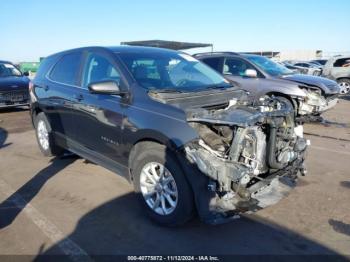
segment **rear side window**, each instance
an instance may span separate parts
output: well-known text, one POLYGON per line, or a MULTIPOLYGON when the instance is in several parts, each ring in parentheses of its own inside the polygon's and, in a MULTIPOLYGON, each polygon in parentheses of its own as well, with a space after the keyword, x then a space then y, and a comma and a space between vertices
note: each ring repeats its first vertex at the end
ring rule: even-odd
POLYGON ((344 59, 339 59, 334 63, 334 67, 350 67, 350 58, 342 58, 344 59))
POLYGON ((40 79, 45 77, 45 76, 55 61, 55 57, 48 57, 46 58, 40 62, 40 65, 38 70, 36 74, 36 78, 38 79, 39 77, 40 79))
POLYGON ((72 85, 76 85, 77 75, 79 71, 81 59, 81 53, 75 52, 77 53, 73 53, 65 55, 57 62, 52 71, 50 75, 50 78, 54 81, 56 81, 62 83, 72 85))
POLYGON ((202 62, 203 62, 215 70, 221 73, 222 73, 220 67, 221 62, 221 58, 205 58, 207 59, 203 59, 202 62))

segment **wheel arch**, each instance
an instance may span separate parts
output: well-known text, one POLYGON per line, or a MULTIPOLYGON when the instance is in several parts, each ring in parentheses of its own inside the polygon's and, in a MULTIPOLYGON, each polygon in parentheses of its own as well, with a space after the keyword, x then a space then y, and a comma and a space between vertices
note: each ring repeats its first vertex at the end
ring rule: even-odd
POLYGON ((346 77, 339 77, 335 80, 338 81, 339 81, 343 79, 348 80, 350 81, 350 76, 346 77))
POLYGON ((132 164, 132 160, 136 157, 137 149, 141 147, 146 144, 151 143, 157 144, 165 147, 167 151, 169 149, 172 153, 176 154, 178 147, 175 143, 175 142, 169 139, 162 135, 158 135, 156 136, 146 136, 138 139, 134 141, 131 147, 130 152, 128 157, 128 161, 129 175, 132 182, 133 178, 131 171, 132 164))
POLYGON ((32 104, 31 109, 31 118, 33 127, 35 128, 35 121, 38 114, 43 112, 43 111, 38 105, 32 104))
POLYGON ((293 107, 295 111, 296 110, 298 106, 297 102, 290 96, 286 94, 280 92, 272 91, 273 92, 269 92, 265 95, 270 96, 278 96, 283 97, 287 99, 288 99, 289 103, 290 101, 293 107))

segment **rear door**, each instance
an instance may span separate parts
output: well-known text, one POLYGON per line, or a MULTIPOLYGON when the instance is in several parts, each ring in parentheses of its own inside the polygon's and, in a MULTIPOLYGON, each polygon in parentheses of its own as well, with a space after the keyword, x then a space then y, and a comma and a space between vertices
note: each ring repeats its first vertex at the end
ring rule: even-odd
POLYGON ((89 83, 112 80, 117 82, 121 89, 125 89, 126 85, 121 79, 121 74, 115 60, 107 54, 101 51, 95 51, 84 53, 84 64, 79 88, 76 88, 76 100, 73 109, 73 121, 75 128, 76 140, 83 149, 93 151, 97 153, 101 156, 106 157, 115 161, 119 162, 120 157, 118 148, 121 142, 121 131, 123 120, 123 110, 122 97, 116 95, 98 94, 93 94, 89 92, 88 87, 89 83))
POLYGON ((75 130, 72 124, 72 109, 74 105, 74 101, 75 89, 77 85, 78 77, 82 60, 82 53, 79 51, 66 54, 60 57, 46 77, 48 79, 42 85, 37 87, 37 92, 40 92, 44 106, 45 113, 49 119, 50 124, 57 137, 62 139, 62 141, 69 144, 70 140, 74 139, 75 130))

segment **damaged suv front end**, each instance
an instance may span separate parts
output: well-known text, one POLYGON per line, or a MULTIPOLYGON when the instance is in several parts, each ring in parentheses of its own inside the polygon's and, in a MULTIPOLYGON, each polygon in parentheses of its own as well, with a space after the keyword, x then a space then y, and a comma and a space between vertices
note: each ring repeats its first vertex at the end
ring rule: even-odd
POLYGON ((302 126, 294 126, 293 109, 273 109, 267 112, 257 112, 255 108, 237 106, 215 111, 192 111, 189 115, 188 122, 198 131, 200 139, 192 142, 185 147, 186 156, 189 162, 196 165, 202 173, 210 178, 209 189, 217 194, 211 202, 210 208, 215 214, 214 224, 222 219, 231 215, 249 211, 255 211, 276 203, 287 194, 293 186, 299 172, 305 175, 304 159, 308 142, 303 137, 302 126))
MULTIPOLYGON (((163 218, 172 219, 172 224, 178 224, 180 219, 175 219, 177 213, 187 218, 192 211, 181 212, 179 205, 184 209, 194 203, 201 220, 213 224, 221 223, 236 217, 242 213, 255 211, 276 203, 285 196, 294 185, 298 174, 305 174, 304 161, 308 143, 303 137, 303 127, 296 122, 293 106, 285 97, 266 97, 254 103, 249 100, 247 92, 239 89, 213 70, 189 55, 166 50, 142 50, 142 53, 118 54, 121 58, 137 83, 142 89, 135 87, 136 92, 130 97, 138 107, 127 107, 128 123, 132 127, 124 138, 134 145, 141 141, 160 141, 166 148, 158 147, 157 152, 151 154, 143 161, 162 164, 174 177, 182 172, 186 181, 181 187, 183 175, 171 184, 171 190, 162 184, 153 186, 155 182, 151 180, 142 180, 137 178, 150 171, 141 172, 143 162, 137 166, 140 161, 130 161, 132 180, 149 186, 150 190, 143 190, 141 201, 149 201, 147 207, 156 221, 163 223, 163 218), (162 193, 164 210, 171 207, 174 215, 168 212, 160 212, 158 208, 162 193), (187 182, 191 192, 180 194, 187 182), (166 151, 158 158, 152 156, 162 150, 166 151), (153 130, 154 135, 149 139, 153 130), (165 204, 168 198, 169 205, 165 204)), ((135 149, 134 154, 146 155, 154 147, 145 148, 135 149)), ((158 171, 154 168, 155 180, 162 176, 164 168, 160 166, 158 171)), ((131 154, 131 160, 136 158, 131 154)))
MULTIPOLYGON (((200 193, 196 192, 197 206, 199 214, 207 223, 216 224, 238 217, 240 213, 253 212, 274 204, 286 196, 294 186, 298 175, 306 175, 306 170, 304 164, 305 155, 309 141, 303 137, 303 125, 295 125, 294 111, 288 102, 282 98, 268 98, 261 100, 259 105, 250 105, 245 102, 243 91, 235 91, 239 95, 225 103, 211 106, 192 106, 188 107, 174 103, 185 110, 188 124, 198 132, 198 138, 184 145, 181 151, 184 156, 181 162, 187 162, 187 173, 198 171, 196 183, 200 175, 206 177, 205 188, 199 188, 200 193)), ((158 99, 169 95, 157 94, 158 99)), ((172 100, 163 99, 164 103, 172 100)))

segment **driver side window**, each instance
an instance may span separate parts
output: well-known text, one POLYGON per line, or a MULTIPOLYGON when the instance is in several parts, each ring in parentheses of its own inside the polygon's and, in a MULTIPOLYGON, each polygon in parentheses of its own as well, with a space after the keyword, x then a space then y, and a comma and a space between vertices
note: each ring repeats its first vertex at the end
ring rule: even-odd
POLYGON ((90 83, 104 81, 116 81, 119 86, 120 82, 120 74, 107 58, 97 54, 90 54, 86 62, 84 70, 83 82, 83 86, 85 87, 90 83))
POLYGON ((254 67, 245 61, 240 59, 232 58, 227 58, 225 61, 223 70, 223 74, 225 75, 240 76, 244 76, 247 69, 255 69, 254 67))

